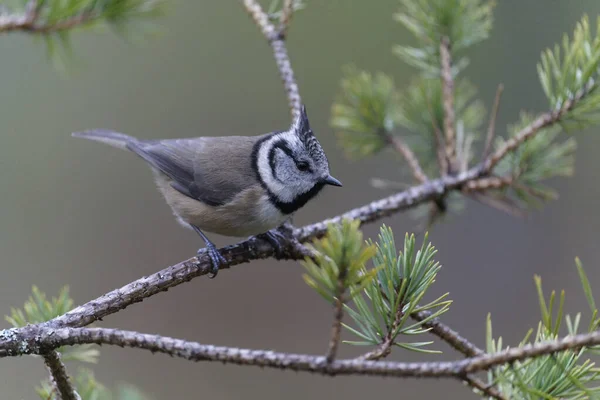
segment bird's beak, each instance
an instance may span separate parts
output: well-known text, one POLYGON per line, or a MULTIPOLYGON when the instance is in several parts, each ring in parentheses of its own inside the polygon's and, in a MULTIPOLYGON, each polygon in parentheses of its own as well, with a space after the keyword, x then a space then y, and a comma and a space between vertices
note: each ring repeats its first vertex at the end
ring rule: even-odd
POLYGON ((330 175, 329 175, 324 179, 324 183, 330 185, 341 187, 342 187, 342 183, 338 180, 330 175))

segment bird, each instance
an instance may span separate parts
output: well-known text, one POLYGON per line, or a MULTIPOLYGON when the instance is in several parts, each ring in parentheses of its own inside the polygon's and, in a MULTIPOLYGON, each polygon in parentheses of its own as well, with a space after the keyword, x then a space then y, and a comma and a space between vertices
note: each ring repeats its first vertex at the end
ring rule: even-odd
POLYGON ((72 133, 72 136, 100 142, 135 153, 150 165, 157 187, 180 224, 195 231, 203 240, 212 265, 210 276, 215 277, 226 260, 204 232, 209 232, 231 237, 260 236, 272 243, 275 249, 281 251, 283 238, 280 227, 327 185, 342 186, 341 182, 330 174, 328 158, 310 126, 305 107, 303 104, 300 111, 288 129, 254 136, 205 136, 190 138, 151 140, 142 140, 116 131, 104 129, 93 129, 72 133))

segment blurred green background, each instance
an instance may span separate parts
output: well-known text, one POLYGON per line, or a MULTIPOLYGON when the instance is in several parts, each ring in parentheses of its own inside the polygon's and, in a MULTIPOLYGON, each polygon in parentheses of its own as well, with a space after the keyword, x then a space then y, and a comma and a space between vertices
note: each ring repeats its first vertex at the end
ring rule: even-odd
MULTIPOLYGON (((0 150, 0 251, 1 257, 0 312, 5 314, 26 300, 34 283, 51 296, 67 283, 77 304, 195 254, 202 240, 177 225, 154 187, 148 168, 136 157, 98 144, 70 138, 70 132, 93 127, 111 128, 143 138, 183 137, 205 135, 258 134, 286 127, 289 121, 287 104, 269 47, 238 1, 177 1, 168 4, 168 15, 160 21, 162 35, 135 45, 109 35, 75 34, 73 72, 67 77, 56 72, 44 56, 43 43, 22 34, 4 35, 0 41, 2 64, 0 108, 2 135, 0 150)), ((532 276, 541 273, 545 289, 566 289, 568 311, 587 310, 573 261, 576 255, 582 259, 593 285, 600 279, 597 233, 600 227, 597 149, 600 141, 593 129, 579 133, 576 177, 553 182, 561 198, 522 220, 470 202, 465 212, 434 227, 431 237, 443 267, 431 296, 449 291, 454 304, 443 320, 479 345, 484 345, 485 315, 491 311, 496 335, 502 335, 507 343, 515 344, 540 319, 532 276)), ((206 343, 294 352, 321 353, 326 349, 332 313, 327 304, 302 282, 299 263, 262 261, 236 267, 213 280, 199 278, 107 318, 101 325, 163 334, 206 343)), ((289 51, 311 122, 329 157, 332 173, 344 183, 343 189, 329 189, 297 214, 297 225, 316 221, 389 194, 370 187, 370 177, 398 179, 400 164, 393 153, 354 163, 342 157, 328 123, 331 105, 338 88, 341 67, 349 62, 369 71, 381 70, 394 76, 398 86, 404 88, 415 71, 405 66, 391 52, 391 45, 411 40, 391 16, 398 8, 397 0, 360 1, 340 0, 310 0, 307 9, 295 15, 290 32, 289 51)), ((220 364, 194 363, 137 350, 103 347, 99 365, 93 367, 99 380, 111 387, 123 381, 135 384, 154 399, 279 399, 332 398, 361 399, 375 392, 382 397, 463 399, 476 397, 457 382, 340 377, 334 378, 220 364)), ((505 86, 499 119, 499 131, 518 118, 518 110, 544 111, 547 107, 535 69, 541 50, 557 42, 587 12, 594 20, 600 9, 597 0, 561 1, 503 0, 497 3, 492 38, 470 51, 471 66, 464 72, 478 87, 489 110, 498 82, 505 86)), ((40 359, 0 359, 0 385, 3 399, 34 399, 34 386, 47 375, 40 359)), ((451 360, 460 357, 441 343, 444 354, 427 356, 396 350, 390 360, 451 360)), ((399 239, 407 232, 420 228, 407 214, 387 219, 399 239)), ((341 356, 351 356, 364 349, 342 346, 341 356)), ((378 232, 378 223, 364 227, 367 238, 378 232)), ((236 240, 212 236, 220 246, 236 240)))

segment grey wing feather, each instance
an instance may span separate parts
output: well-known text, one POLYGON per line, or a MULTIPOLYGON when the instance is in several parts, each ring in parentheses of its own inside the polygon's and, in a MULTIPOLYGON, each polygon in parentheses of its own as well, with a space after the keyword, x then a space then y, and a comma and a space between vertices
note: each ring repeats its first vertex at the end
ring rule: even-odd
POLYGON ((199 137, 201 138, 129 142, 127 147, 172 180, 171 186, 183 194, 213 206, 223 205, 229 201, 237 194, 256 183, 256 178, 251 163, 252 148, 258 137, 199 137))

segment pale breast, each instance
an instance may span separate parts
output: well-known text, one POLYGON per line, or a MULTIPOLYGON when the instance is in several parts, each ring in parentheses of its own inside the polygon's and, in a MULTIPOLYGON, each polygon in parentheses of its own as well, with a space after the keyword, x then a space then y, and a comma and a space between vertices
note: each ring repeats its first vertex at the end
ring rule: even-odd
POLYGON ((191 224, 206 232, 211 232, 227 236, 236 236, 240 237, 253 235, 265 232, 282 224, 288 217, 280 212, 269 200, 263 188, 258 184, 249 187, 238 194, 229 202, 220 206, 211 206, 191 198, 172 188, 169 179, 161 173, 155 173, 156 183, 175 215, 185 223, 191 224))

